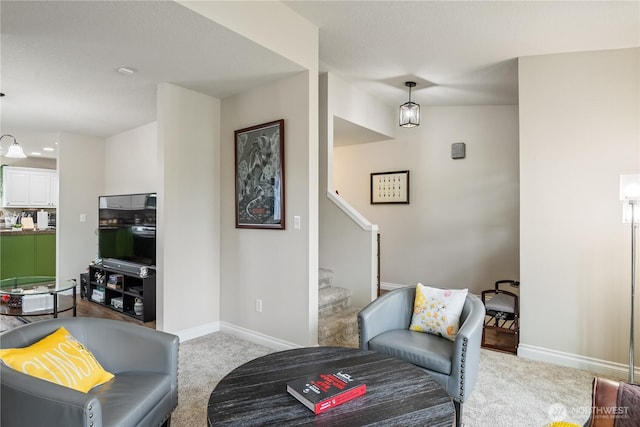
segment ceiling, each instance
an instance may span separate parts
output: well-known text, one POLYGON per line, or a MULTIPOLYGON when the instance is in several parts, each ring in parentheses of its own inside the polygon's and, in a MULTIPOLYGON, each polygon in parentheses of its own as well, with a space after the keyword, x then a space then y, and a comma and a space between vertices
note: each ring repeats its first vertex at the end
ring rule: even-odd
POLYGON ((580 51, 640 47, 640 2, 590 1, 355 1, 293 1, 286 4, 320 28, 320 60, 324 69, 339 74, 364 90, 397 106, 407 100, 408 91, 403 82, 410 80, 418 82, 411 97, 421 105, 494 105, 518 103, 517 75, 517 57, 580 51))
MULTIPOLYGON (((107 137, 156 120, 156 95, 158 83, 168 82, 213 96, 223 98, 300 71, 301 67, 172 1, 2 1, 0 2, 1 56, 0 91, 7 96, 0 98, 1 130, 28 130, 40 132, 62 132, 107 137), (137 71, 132 75, 122 75, 117 70, 122 66, 137 71)), ((30 147, 30 140, 15 134, 26 153, 41 147, 30 147)), ((3 154, 11 139, 5 138, 1 141, 3 154)), ((42 157, 54 157, 55 153, 43 153, 42 157)))
MULTIPOLYGON (((106 137, 156 120, 156 85, 165 81, 220 98, 220 99, 300 71, 297 65, 171 1, 4 1, 0 1, 1 58, 0 91, 7 95, 0 99, 1 130, 22 130, 36 132, 66 132, 106 137), (116 72, 120 66, 137 71, 129 76, 116 72)), ((286 5, 320 28, 320 70, 333 72, 393 107, 407 101, 406 80, 418 82, 411 98, 422 105, 518 104, 517 58, 523 56, 591 50, 640 47, 640 1, 468 1, 286 1, 286 5)), ((15 135, 28 152, 40 148, 15 135)), ((0 141, 4 154, 9 137, 0 141)))

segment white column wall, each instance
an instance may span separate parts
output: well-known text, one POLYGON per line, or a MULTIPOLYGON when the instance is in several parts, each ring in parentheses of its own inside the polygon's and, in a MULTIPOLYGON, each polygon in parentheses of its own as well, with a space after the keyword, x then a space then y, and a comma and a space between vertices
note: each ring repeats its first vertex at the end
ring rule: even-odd
MULTIPOLYGON (((224 220, 234 203, 227 193, 223 194, 221 231, 222 235, 221 247, 222 251, 221 280, 224 325, 249 338, 282 341, 284 346, 317 344, 318 195, 318 56, 319 44, 317 28, 280 2, 214 2, 180 1, 180 3, 297 64, 307 71, 300 74, 224 100, 222 143, 223 150, 229 150, 233 140, 233 130, 281 118, 286 119, 288 140, 286 171, 286 214, 287 222, 292 221, 294 215, 301 215, 302 229, 294 233, 289 223, 285 232, 270 230, 235 230, 235 221, 224 220), (255 318, 255 303, 258 293, 264 296, 262 317, 255 318), (239 108, 235 114, 230 116, 229 109, 239 108), (265 259, 265 251, 279 251, 268 254, 265 259), (264 262, 277 256, 270 264, 264 262)), ((228 151, 222 151, 222 192, 233 188, 234 178, 225 167, 233 160, 228 151)))
POLYGON ((58 140, 58 164, 59 192, 58 196, 56 240, 57 252, 57 278, 62 279, 79 279, 79 274, 84 273, 97 254, 98 198, 104 191, 104 140, 100 138, 61 133, 58 140), (80 222, 81 215, 86 215, 86 221, 80 222))
POLYGON ((157 122, 153 122, 110 137, 105 139, 105 154, 104 158, 105 168, 105 193, 110 195, 140 193, 156 192, 158 187, 157 134, 157 122))
MULTIPOLYGON (((521 238, 521 302, 522 322, 520 355, 599 371, 610 370, 624 372, 628 363, 630 308, 630 227, 622 223, 622 205, 619 199, 619 173, 640 171, 640 48, 550 55, 521 58, 519 64, 520 108, 521 238)), ((640 331, 640 319, 636 315, 635 329, 640 331)))
MULTIPOLYGON (((222 120, 221 181, 225 183, 221 188, 222 200, 221 228, 222 232, 222 251, 221 298, 224 302, 220 315, 224 322, 296 345, 312 345, 317 343, 317 324, 307 320, 310 316, 309 302, 313 291, 309 283, 309 270, 313 267, 309 260, 311 227, 317 227, 310 208, 309 197, 311 161, 308 133, 309 126, 309 76, 305 71, 294 76, 243 94, 227 98, 222 103, 222 120), (234 131, 239 129, 279 119, 285 119, 285 230, 235 229, 235 202, 234 131), (301 216, 301 230, 296 230, 293 226, 293 216, 301 216), (262 299, 262 313, 255 310, 255 299, 262 299)), ((317 278, 314 289, 317 295, 317 278)), ((317 296, 315 314, 317 320, 317 296)))
POLYGON ((158 86, 158 166, 159 174, 157 220, 157 329, 175 333, 180 332, 183 338, 195 330, 215 330, 220 316, 220 100, 167 83, 158 86))

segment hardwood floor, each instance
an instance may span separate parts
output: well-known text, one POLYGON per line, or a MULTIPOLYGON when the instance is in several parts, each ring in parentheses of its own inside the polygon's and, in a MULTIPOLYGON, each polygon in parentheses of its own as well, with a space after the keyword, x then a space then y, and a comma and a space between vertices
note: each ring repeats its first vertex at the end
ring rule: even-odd
MULTIPOLYGON (((123 321, 134 324, 143 325, 147 327, 155 329, 156 325, 156 321, 142 322, 129 316, 119 313, 118 312, 83 298, 78 298, 77 305, 77 317, 93 317, 104 318, 123 321)), ((72 311, 62 313, 72 317, 72 311)))
MULTIPOLYGON (((119 313, 118 312, 78 296, 77 301, 77 317, 93 317, 111 319, 144 326, 155 329, 156 325, 156 321, 146 322, 144 323, 129 316, 119 313)), ((69 310, 58 314, 59 318, 73 317, 73 311, 69 310)), ((53 316, 34 316, 33 320, 40 320, 50 318, 53 316)), ((0 316, 0 321, 10 321, 11 316, 0 316)))
POLYGON ((483 346, 485 348, 496 351, 501 351, 506 353, 517 354, 517 344, 518 344, 516 335, 507 333, 501 332, 494 330, 487 329, 485 332, 485 340, 486 344, 493 345, 497 345, 506 348, 511 348, 514 350, 499 349, 483 346))

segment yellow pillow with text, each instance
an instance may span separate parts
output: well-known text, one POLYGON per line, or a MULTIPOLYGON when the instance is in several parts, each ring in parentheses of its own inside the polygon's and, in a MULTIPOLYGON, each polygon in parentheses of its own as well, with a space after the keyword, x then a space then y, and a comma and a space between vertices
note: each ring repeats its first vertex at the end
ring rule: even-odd
POLYGON ((438 335, 448 339, 454 341, 458 331, 459 325, 459 319, 468 293, 468 289, 442 289, 429 287, 418 283, 416 287, 416 291, 413 315, 409 329, 415 331, 428 333, 438 335))
POLYGON ((28 347, 3 349, 0 350, 0 359, 7 365, 16 370, 29 375, 86 393, 94 387, 109 381, 115 377, 112 373, 105 371, 89 350, 69 333, 63 326, 53 333, 28 347))

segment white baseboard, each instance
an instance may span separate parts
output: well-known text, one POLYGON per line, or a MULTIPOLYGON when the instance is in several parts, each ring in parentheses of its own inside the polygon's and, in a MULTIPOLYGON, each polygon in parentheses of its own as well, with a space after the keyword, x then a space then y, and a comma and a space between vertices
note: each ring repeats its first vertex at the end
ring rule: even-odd
POLYGON ((277 350, 285 350, 302 347, 296 344, 273 337, 229 323, 219 321, 176 332, 175 335, 179 336, 180 342, 184 342, 209 334, 217 332, 224 332, 255 343, 277 350))
POLYGON ((287 350, 302 347, 296 344, 273 337, 229 323, 221 322, 221 326, 220 331, 231 334, 248 341, 278 350, 287 350))
POLYGON ((181 343, 182 342, 187 341, 193 339, 212 333, 220 331, 220 322, 213 322, 206 324, 202 325, 192 328, 180 331, 174 334, 179 337, 181 343))
MULTIPOLYGON (((624 364, 563 352, 535 346, 524 344, 519 344, 518 349, 518 356, 538 361, 546 362, 577 369, 586 370, 591 372, 609 377, 624 379, 628 378, 629 366, 624 364)), ((634 376, 640 373, 639 367, 635 367, 634 376)))

